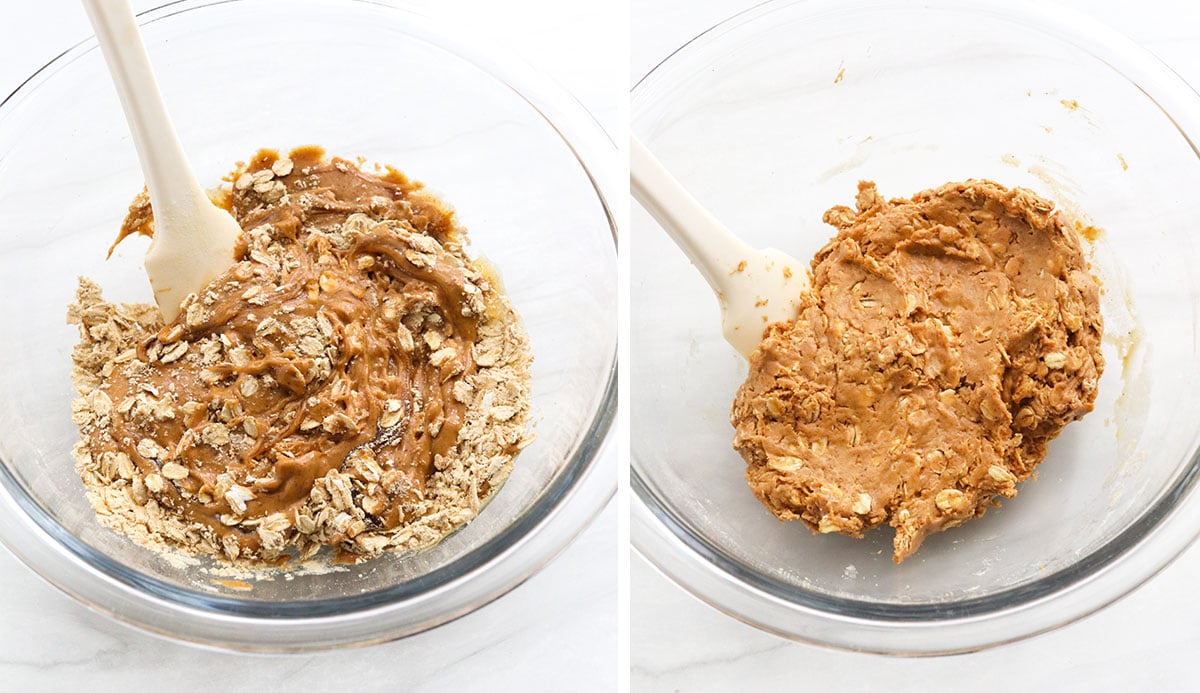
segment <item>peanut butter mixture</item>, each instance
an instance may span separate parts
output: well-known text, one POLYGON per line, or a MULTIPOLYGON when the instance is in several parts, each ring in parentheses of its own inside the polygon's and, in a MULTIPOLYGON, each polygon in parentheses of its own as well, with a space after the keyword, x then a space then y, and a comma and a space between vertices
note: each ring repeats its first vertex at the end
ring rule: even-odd
MULTIPOLYGON (((244 230, 236 251, 237 263, 202 294, 189 296, 177 321, 164 325, 155 306, 108 304, 94 283, 83 278, 68 320, 80 326, 81 341, 74 353, 78 397, 73 409, 83 437, 76 449, 77 466, 101 521, 149 546, 173 546, 247 563, 277 562, 312 556, 322 546, 336 547, 342 560, 371 557, 390 549, 414 549, 429 545, 474 516, 483 500, 507 477, 513 456, 528 442, 528 351, 524 334, 508 301, 463 252, 464 232, 440 202, 393 170, 377 175, 308 147, 282 158, 266 150, 232 175, 223 200, 244 230)), ((135 201, 120 235, 152 232, 152 214, 144 194, 135 201)))
POLYGON ((771 324, 750 362, 750 373, 733 403, 734 445, 747 462, 746 478, 755 495, 781 520, 800 519, 816 532, 862 536, 862 532, 887 522, 895 528, 894 559, 898 563, 914 553, 928 534, 961 524, 1016 493, 1016 484, 1029 477, 1062 427, 1091 411, 1102 367, 1099 292, 1070 221, 1049 202, 1024 189, 1009 190, 989 181, 973 180, 919 193, 911 199, 883 200, 872 183, 860 183, 856 210, 834 206, 823 218, 839 232, 812 260, 812 281, 794 324, 771 324))

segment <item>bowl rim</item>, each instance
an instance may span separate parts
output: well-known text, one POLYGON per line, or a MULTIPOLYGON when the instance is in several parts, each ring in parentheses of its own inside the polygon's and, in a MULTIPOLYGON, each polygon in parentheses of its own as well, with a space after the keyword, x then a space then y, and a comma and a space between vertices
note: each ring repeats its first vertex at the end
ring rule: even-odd
MULTIPOLYGON (((1200 451, 1193 447, 1191 459, 1145 512, 1116 536, 1077 563, 1032 581, 990 595, 941 604, 891 604, 838 598, 789 586, 743 568, 740 562, 689 529, 687 521, 660 499, 640 470, 638 450, 630 448, 631 542, 635 550, 664 576, 705 603, 745 623, 788 639, 840 649, 898 655, 929 655, 968 652, 1019 640, 1074 622, 1127 595, 1169 565, 1200 535, 1200 451)), ((1174 71, 1146 49, 1091 16, 1048 2, 1017 1, 999 4, 985 0, 925 0, 919 9, 987 15, 1051 34, 1098 59, 1143 91, 1169 118, 1200 158, 1200 95, 1174 71)), ((865 8, 914 9, 902 0, 872 0, 850 4, 833 0, 767 0, 723 20, 680 46, 642 77, 632 89, 631 121, 636 125, 640 101, 646 101, 659 76, 690 51, 717 40, 727 31, 783 8, 796 9, 811 17, 824 12, 861 11, 865 8)))
MULTIPOLYGON (((298 605, 281 613, 281 604, 234 599, 187 590, 125 568, 75 538, 29 497, 8 467, 0 459, 0 542, 36 574, 89 608, 154 634, 212 648, 262 652, 300 652, 383 642, 412 635, 459 618, 504 595, 553 560, 606 506, 616 491, 615 465, 603 463, 612 456, 611 432, 617 409, 617 338, 614 330, 594 409, 561 468, 533 504, 493 538, 423 577, 367 594, 327 600, 284 603, 298 605), (489 575, 486 585, 478 578, 489 575)), ((612 170, 617 147, 592 115, 575 97, 508 51, 438 15, 373 0, 303 0, 309 7, 355 5, 389 13, 403 31, 468 62, 514 92, 554 130, 587 176, 608 223, 615 257, 619 227, 611 205, 619 198, 618 175, 612 170)), ((57 70, 99 46, 92 35, 49 60, 0 101, 0 123, 7 109, 53 77, 57 70)), ((175 0, 137 14, 138 26, 218 5, 271 3, 281 0, 175 0)))

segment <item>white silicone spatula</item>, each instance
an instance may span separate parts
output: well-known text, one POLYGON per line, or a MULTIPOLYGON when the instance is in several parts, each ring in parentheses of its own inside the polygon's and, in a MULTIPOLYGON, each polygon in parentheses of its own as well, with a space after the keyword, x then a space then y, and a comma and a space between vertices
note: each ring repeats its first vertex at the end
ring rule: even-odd
POLYGON ((121 102, 142 167, 154 215, 154 235, 145 258, 145 265, 158 307, 169 323, 178 315, 181 303, 188 294, 199 291, 233 264, 235 242, 240 232, 240 226, 227 212, 213 205, 197 181, 188 163, 162 100, 128 0, 83 0, 121 102))
POLYGON ((807 282, 805 265, 776 249, 755 249, 737 237, 694 199, 636 137, 631 137, 630 162, 631 191, 636 200, 648 211, 684 252, 712 288, 720 304, 724 337, 742 355, 748 357, 760 342, 766 324, 792 320, 796 317, 799 298, 807 282))

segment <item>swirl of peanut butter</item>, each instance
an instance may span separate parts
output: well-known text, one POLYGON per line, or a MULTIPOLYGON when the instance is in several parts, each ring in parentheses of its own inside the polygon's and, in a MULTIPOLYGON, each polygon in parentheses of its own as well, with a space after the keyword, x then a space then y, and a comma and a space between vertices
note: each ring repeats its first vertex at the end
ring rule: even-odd
MULTIPOLYGON (((457 442, 465 408, 452 394, 456 383, 477 370, 471 352, 484 311, 485 278, 466 261, 451 213, 394 170, 377 176, 311 148, 293 151, 286 159, 264 150, 236 175, 226 203, 244 230, 234 266, 202 293, 187 300, 178 319, 138 345, 99 387, 112 403, 111 426, 92 428, 87 441, 91 454, 124 453, 146 478, 147 491, 162 506, 213 529, 227 547, 232 540, 249 556, 260 548, 264 520, 281 517, 293 525, 318 480, 334 469, 351 470, 356 493, 365 494, 366 523, 387 529, 407 521, 406 506, 423 493, 426 480, 457 442)), ((152 218, 144 202, 133 207, 120 236, 151 233, 152 218)))

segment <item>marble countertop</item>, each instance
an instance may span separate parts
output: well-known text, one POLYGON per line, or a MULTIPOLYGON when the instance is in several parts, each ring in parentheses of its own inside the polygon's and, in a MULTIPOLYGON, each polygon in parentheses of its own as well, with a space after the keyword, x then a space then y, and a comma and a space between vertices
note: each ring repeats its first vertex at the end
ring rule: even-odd
MULTIPOLYGON (((1067 691, 1126 690, 1180 691, 1200 689, 1200 668, 1191 660, 1200 641, 1200 608, 1192 595, 1200 577, 1200 547, 1193 547, 1152 581, 1129 597, 1087 619, 1034 639, 974 654, 938 658, 900 659, 828 650, 786 641, 737 622, 689 596, 636 556, 631 562, 631 690, 642 692, 757 690, 788 689, 811 691, 934 691, 968 689, 981 692, 1039 690, 1067 691)), ((1200 5, 1186 0, 1148 0, 1134 4, 1117 0, 1071 0, 1060 3, 1088 11, 1148 47, 1194 85, 1200 85, 1200 5)), ((757 0, 633 0, 631 80, 635 82, 676 47, 733 13, 757 4, 757 0)))
MULTIPOLYGON (((89 611, 44 582, 0 547, 0 691, 138 691, 151 685, 161 690, 364 690, 478 690, 484 681, 489 690, 614 690, 617 681, 616 508, 612 503, 553 563, 507 595, 468 616, 424 634, 383 645, 314 655, 252 656, 203 650, 151 636, 89 611)), ((625 65, 624 46, 607 38, 624 31, 624 15, 599 2, 564 8, 552 0, 512 0, 503 4, 477 0, 427 0, 410 4, 483 28, 575 94, 610 132, 624 131, 616 127, 623 79, 614 65, 625 65)), ((7 96, 29 74, 90 32, 78 0, 42 0, 28 3, 5 2, 0 10, 0 92, 7 96)), ((145 10, 163 2, 134 0, 135 9, 145 10)), ((606 464, 616 464, 616 446, 610 446, 606 464)))

